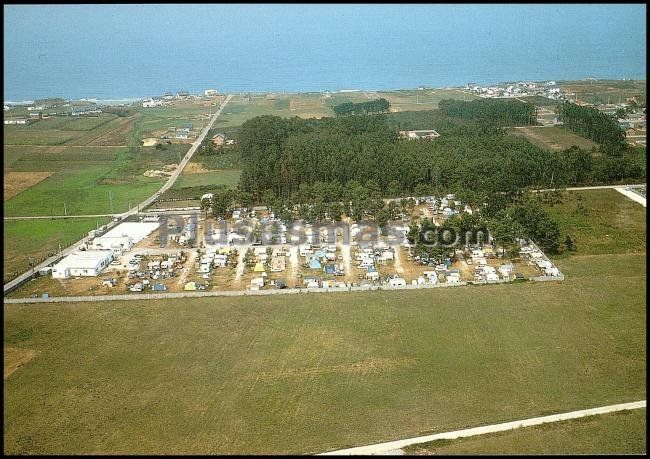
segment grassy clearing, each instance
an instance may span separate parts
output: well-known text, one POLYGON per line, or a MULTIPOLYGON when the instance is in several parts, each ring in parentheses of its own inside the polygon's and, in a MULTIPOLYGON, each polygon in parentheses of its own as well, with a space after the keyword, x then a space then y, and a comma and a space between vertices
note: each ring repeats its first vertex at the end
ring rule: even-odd
POLYGON ((13 374, 5 385, 5 453, 159 453, 309 453, 633 400, 646 397, 645 254, 623 255, 572 257, 558 262, 568 279, 562 283, 520 284, 421 291, 315 294, 261 298, 211 298, 92 304, 4 305, 4 345, 36 350, 40 358, 13 374))
POLYGON ((409 455, 454 454, 487 454, 491 455, 508 454, 626 454, 644 454, 646 450, 646 409, 618 412, 523 428, 511 431, 453 440, 447 440, 408 447, 404 449, 409 455))
POLYGON ((243 162, 238 150, 232 149, 228 149, 222 153, 210 155, 198 155, 194 157, 194 160, 199 162, 205 169, 241 169, 243 162))
POLYGON ((230 188, 236 187, 242 170, 221 170, 219 171, 212 171, 189 174, 182 174, 174 184, 174 188, 181 188, 211 185, 224 185, 230 188))
POLYGON ((584 254, 589 255, 615 253, 646 252, 646 211, 644 207, 613 189, 573 191, 563 193, 563 203, 545 207, 558 223, 562 234, 569 234, 575 242, 577 249, 577 254, 584 254))
POLYGON ((9 280, 11 272, 23 272, 29 269, 29 258, 32 257, 36 261, 56 252, 60 243, 64 247, 86 235, 88 231, 106 223, 109 219, 100 217, 91 219, 28 220, 14 221, 4 221, 3 240, 4 244, 3 255, 3 269, 5 282, 9 280))
POLYGON ((536 127, 512 128, 507 131, 512 135, 521 136, 526 138, 534 144, 546 149, 555 150, 560 150, 568 148, 574 145, 587 150, 598 146, 595 142, 575 134, 561 127, 553 126, 548 127, 536 127))
POLYGON ((371 93, 369 93, 370 99, 380 98, 381 97, 385 98, 390 102, 392 111, 402 112, 403 111, 416 111, 437 109, 440 101, 446 99, 457 99, 469 101, 479 98, 478 96, 461 90, 453 89, 426 89, 424 90, 407 90, 371 93))

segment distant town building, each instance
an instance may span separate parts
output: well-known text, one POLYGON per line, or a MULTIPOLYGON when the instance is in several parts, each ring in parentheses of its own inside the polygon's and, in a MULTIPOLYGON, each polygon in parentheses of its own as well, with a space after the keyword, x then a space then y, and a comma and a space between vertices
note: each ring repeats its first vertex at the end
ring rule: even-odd
POLYGON ((21 125, 28 124, 28 120, 23 118, 16 118, 12 119, 5 119, 4 122, 5 125, 15 125, 19 124, 21 125))
POLYGON ((163 105, 163 101, 159 99, 149 98, 150 99, 143 100, 142 105, 143 108, 151 108, 163 105))
POLYGON ((204 91, 204 95, 207 96, 215 96, 219 95, 219 92, 217 90, 213 89, 207 89, 204 91))
POLYGON ((97 116, 102 113, 102 110, 96 106, 71 106, 70 116, 80 116, 84 115, 89 116, 97 116))

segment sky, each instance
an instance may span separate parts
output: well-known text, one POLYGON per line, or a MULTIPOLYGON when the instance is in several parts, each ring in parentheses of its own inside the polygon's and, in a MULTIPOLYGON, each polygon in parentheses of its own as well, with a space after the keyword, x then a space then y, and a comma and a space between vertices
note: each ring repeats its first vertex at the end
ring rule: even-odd
POLYGON ((509 75, 518 78, 590 76, 645 78, 646 30, 646 4, 539 4, 535 5, 343 4, 251 4, 133 5, 4 5, 4 99, 53 96, 82 97, 136 97, 167 90, 197 90, 214 86, 225 91, 268 90, 317 90, 362 86, 366 89, 383 89, 422 84, 443 85, 478 80, 493 82, 509 75))

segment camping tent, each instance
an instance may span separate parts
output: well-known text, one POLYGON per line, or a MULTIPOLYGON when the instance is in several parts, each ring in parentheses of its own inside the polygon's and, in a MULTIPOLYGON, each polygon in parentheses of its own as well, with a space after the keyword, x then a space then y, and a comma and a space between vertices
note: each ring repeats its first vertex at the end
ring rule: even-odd
POLYGON ((312 258, 310 262, 309 267, 312 269, 321 269, 321 265, 318 259, 316 258, 312 258))
POLYGON ((184 290, 188 291, 192 291, 196 290, 196 285, 194 281, 192 281, 187 283, 186 283, 184 287, 184 290))

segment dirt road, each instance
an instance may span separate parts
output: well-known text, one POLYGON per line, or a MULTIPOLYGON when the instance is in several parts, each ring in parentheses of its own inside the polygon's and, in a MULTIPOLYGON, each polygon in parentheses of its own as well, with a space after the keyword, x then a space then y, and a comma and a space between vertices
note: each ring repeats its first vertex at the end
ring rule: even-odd
POLYGON ((194 269, 194 263, 196 259, 197 255, 197 251, 191 251, 185 263, 178 281, 176 285, 183 287, 188 276, 190 271, 194 269))

